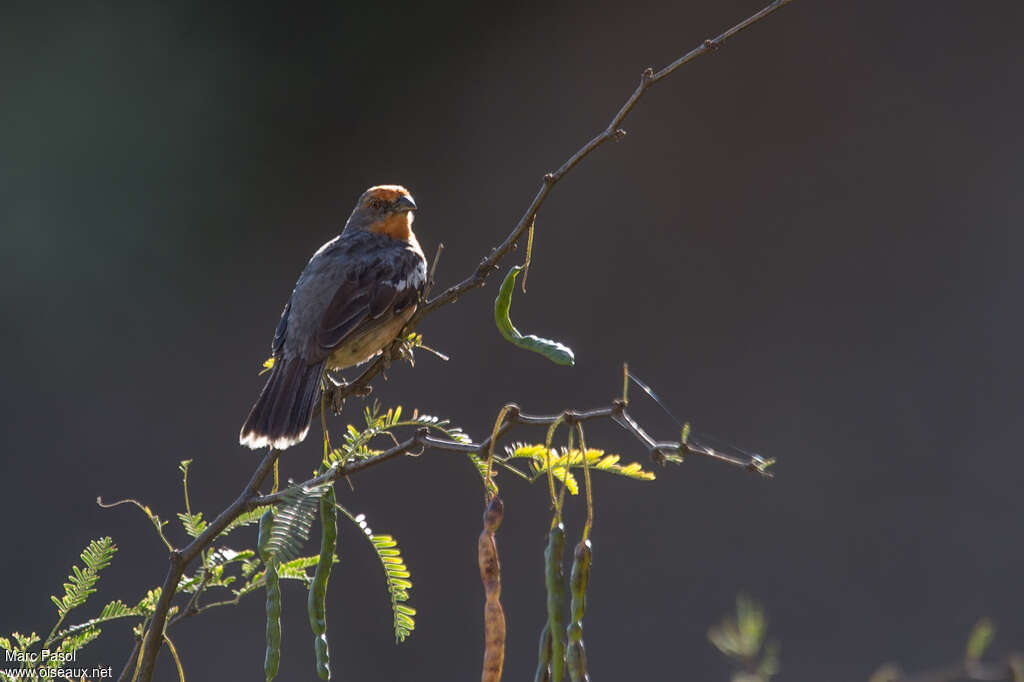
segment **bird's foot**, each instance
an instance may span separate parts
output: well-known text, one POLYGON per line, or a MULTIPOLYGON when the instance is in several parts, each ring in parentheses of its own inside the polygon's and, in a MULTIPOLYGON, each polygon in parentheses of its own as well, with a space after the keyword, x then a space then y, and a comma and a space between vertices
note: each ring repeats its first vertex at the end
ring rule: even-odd
POLYGON ((344 389, 349 385, 343 376, 335 376, 329 371, 324 373, 327 380, 326 393, 326 403, 330 408, 334 416, 340 415, 345 402, 344 389))
POLYGON ((331 411, 334 416, 339 416, 342 412, 345 401, 344 392, 337 388, 329 389, 329 393, 327 397, 327 402, 330 407, 331 411))

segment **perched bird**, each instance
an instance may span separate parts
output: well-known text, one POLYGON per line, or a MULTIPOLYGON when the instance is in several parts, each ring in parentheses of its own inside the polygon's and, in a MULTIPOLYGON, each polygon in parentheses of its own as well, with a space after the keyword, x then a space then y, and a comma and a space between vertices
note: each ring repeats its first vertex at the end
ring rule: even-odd
POLYGON ((240 431, 240 443, 254 449, 268 446, 282 450, 303 440, 307 434, 314 408, 321 396, 321 382, 324 369, 341 369, 360 364, 376 356, 399 333, 416 309, 426 278, 426 260, 412 230, 413 214, 417 207, 410 193, 400 185, 381 185, 369 188, 360 198, 340 235, 323 245, 304 268, 282 313, 271 346, 275 361, 271 374, 240 431))

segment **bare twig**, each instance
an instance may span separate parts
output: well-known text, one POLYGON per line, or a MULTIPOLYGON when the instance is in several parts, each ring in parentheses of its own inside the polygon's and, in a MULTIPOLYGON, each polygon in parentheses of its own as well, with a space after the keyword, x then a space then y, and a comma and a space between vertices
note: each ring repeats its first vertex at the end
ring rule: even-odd
MULTIPOLYGON (((554 186, 595 149, 609 141, 621 139, 626 133, 620 126, 645 92, 654 84, 669 76, 684 64, 718 47, 728 39, 792 1, 776 0, 763 9, 714 38, 708 40, 660 70, 647 69, 642 73, 640 83, 612 119, 606 128, 580 148, 556 170, 545 175, 541 187, 516 225, 500 244, 485 257, 470 276, 419 306, 399 338, 403 338, 427 315, 455 301, 467 291, 483 286, 486 279, 534 221, 542 205, 554 186)), ((168 570, 150 627, 144 640, 139 681, 151 682, 158 653, 163 642, 167 616, 178 584, 187 566, 241 513, 274 496, 258 496, 258 488, 274 467, 279 453, 271 449, 264 457, 239 497, 212 522, 203 533, 181 550, 171 550, 168 570)), ((680 448, 680 444, 655 442, 625 413, 624 403, 585 414, 569 410, 562 415, 567 421, 583 421, 591 418, 610 417, 641 440, 656 459, 680 448)), ((466 445, 433 438, 419 432, 414 438, 372 458, 335 468, 324 474, 334 480, 400 455, 420 445, 465 452, 466 445)), ((350 384, 332 389, 334 404, 353 394, 365 392, 371 380, 399 356, 400 341, 396 340, 350 384)), ((715 452, 694 451, 690 446, 683 444, 690 454, 707 456, 769 476, 760 464, 715 452)), ((510 413, 508 423, 495 431, 492 438, 500 437, 514 423, 553 423, 545 418, 510 413)), ((490 443, 490 438, 474 448, 478 452, 490 443)))
MULTIPOLYGON (((666 455, 690 455, 709 458, 755 473, 767 479, 774 476, 757 457, 744 458, 727 455, 688 443, 654 440, 639 426, 625 410, 625 405, 617 399, 611 406, 590 410, 569 410, 553 415, 529 415, 521 412, 519 406, 512 404, 506 406, 505 423, 494 431, 498 439, 515 425, 549 426, 556 423, 578 424, 587 421, 608 419, 622 427, 644 444, 653 460, 664 463, 666 455)), ((327 484, 421 448, 462 453, 470 453, 485 457, 493 451, 494 444, 490 437, 479 443, 453 441, 429 435, 428 428, 419 429, 412 437, 371 457, 344 465, 332 467, 327 472, 295 485, 308 488, 327 484)), ((278 493, 251 497, 241 511, 248 511, 260 506, 278 504, 285 498, 286 490, 278 493)))
MULTIPOLYGON (((776 0, 763 9, 712 39, 708 39, 678 59, 657 71, 647 68, 641 75, 640 83, 608 124, 606 128, 581 147, 555 171, 545 174, 541 187, 517 224, 500 245, 495 248, 484 258, 471 275, 420 306, 407 324, 406 333, 415 328, 423 317, 455 301, 464 293, 483 286, 487 278, 533 223, 541 207, 554 186, 595 149, 609 141, 621 139, 626 134, 621 125, 640 99, 651 86, 669 76, 682 66, 700 56, 716 49, 727 40, 773 13, 793 0, 776 0)), ((352 383, 340 390, 339 399, 364 390, 371 380, 393 359, 397 359, 400 344, 396 341, 352 383)))
POLYGON ((118 678, 118 682, 127 682, 130 678, 131 671, 134 669, 134 665, 138 654, 141 638, 136 637, 134 641, 134 646, 122 671, 118 678))
POLYGON ((152 619, 144 642, 139 680, 151 682, 157 655, 162 644, 166 620, 180 580, 188 564, 198 556, 226 528, 229 523, 245 511, 248 501, 257 494, 259 487, 271 471, 280 452, 271 448, 264 456, 250 480, 237 499, 216 518, 204 531, 182 550, 173 550, 170 554, 170 563, 152 619))
POLYGON ((424 287, 423 294, 424 299, 428 297, 435 283, 435 274, 441 256, 444 249, 444 243, 439 243, 424 287))

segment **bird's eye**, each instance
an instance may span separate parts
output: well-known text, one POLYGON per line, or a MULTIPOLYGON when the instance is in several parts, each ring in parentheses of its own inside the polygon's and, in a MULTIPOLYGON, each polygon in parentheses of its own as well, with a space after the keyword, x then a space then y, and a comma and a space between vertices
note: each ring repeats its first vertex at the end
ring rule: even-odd
POLYGON ((381 210, 386 207, 386 202, 381 199, 372 199, 369 203, 370 208, 377 210, 381 210))

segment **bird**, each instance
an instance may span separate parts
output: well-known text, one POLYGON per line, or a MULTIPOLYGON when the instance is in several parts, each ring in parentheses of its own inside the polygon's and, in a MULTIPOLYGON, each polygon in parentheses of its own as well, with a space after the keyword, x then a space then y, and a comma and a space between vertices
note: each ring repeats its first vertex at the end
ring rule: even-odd
POLYGON ((415 312, 427 279, 425 256, 411 228, 417 205, 408 190, 400 185, 379 185, 368 188, 360 197, 340 234, 320 247, 305 266, 283 310, 270 347, 274 361, 270 375, 240 431, 239 444, 255 449, 266 447, 282 450, 301 442, 308 433, 313 411, 321 396, 324 371, 349 368, 372 359, 395 338, 415 312))

